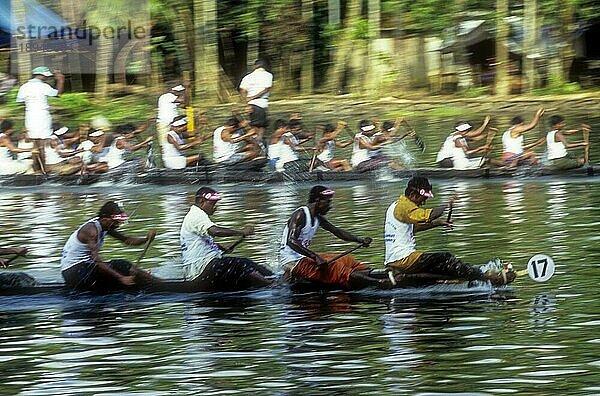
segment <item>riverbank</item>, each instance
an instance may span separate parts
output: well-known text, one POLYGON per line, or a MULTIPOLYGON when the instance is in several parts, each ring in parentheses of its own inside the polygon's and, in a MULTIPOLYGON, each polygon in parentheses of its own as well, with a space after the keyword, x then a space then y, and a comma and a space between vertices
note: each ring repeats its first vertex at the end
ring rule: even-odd
MULTIPOLYGON (((436 96, 406 99, 395 97, 372 99, 350 95, 315 95, 307 97, 300 96, 283 100, 274 95, 270 103, 269 112, 271 121, 280 118, 288 118, 290 113, 302 113, 306 125, 311 126, 315 124, 343 119, 353 123, 362 118, 391 119, 401 116, 413 118, 417 117, 436 118, 469 118, 486 114, 508 118, 518 114, 526 116, 534 113, 537 108, 542 107, 553 113, 577 114, 578 118, 595 117, 600 111, 600 91, 574 94, 538 96, 512 96, 508 97, 484 96, 473 98, 465 98, 454 96, 436 96)), ((126 122, 138 123, 156 115, 156 97, 145 95, 131 95, 105 100, 97 99, 86 93, 68 93, 57 99, 49 99, 55 120, 73 127, 82 122, 88 122, 94 115, 102 115, 115 124, 126 122)), ((217 127, 229 116, 233 110, 240 111, 244 108, 241 103, 214 104, 206 105, 196 100, 194 107, 206 111, 210 127, 217 127)), ((15 103, 16 88, 7 94, 5 104, 0 105, 0 118, 11 118, 21 125, 23 121, 23 107, 15 103)))

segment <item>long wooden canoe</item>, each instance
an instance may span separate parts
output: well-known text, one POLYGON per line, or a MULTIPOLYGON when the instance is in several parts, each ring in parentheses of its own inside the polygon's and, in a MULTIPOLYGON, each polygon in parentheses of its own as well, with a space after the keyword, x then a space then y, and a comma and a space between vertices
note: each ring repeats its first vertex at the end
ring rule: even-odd
MULTIPOLYGON (((76 293, 62 283, 56 282, 43 283, 23 272, 0 272, 0 296, 7 295, 63 294, 76 293)), ((473 286, 490 285, 483 282, 472 282, 431 274, 413 274, 395 278, 397 283, 393 289, 416 289, 440 285, 455 285, 463 289, 473 286)), ((132 289, 97 291, 91 293, 98 294, 121 293, 126 292, 141 293, 195 293, 200 291, 193 288, 190 284, 178 279, 165 279, 158 283, 132 289)), ((340 287, 327 287, 323 285, 305 282, 286 284, 294 292, 310 292, 340 290, 340 287)), ((385 277, 387 273, 382 270, 377 270, 385 277)))
POLYGON ((592 165, 574 169, 564 170, 558 170, 542 167, 532 167, 512 169, 504 169, 484 168, 469 170, 461 170, 434 168, 421 168, 401 170, 383 169, 367 172, 350 171, 346 172, 337 172, 320 170, 292 172, 288 171, 280 172, 223 168, 211 164, 183 170, 155 169, 131 171, 114 170, 104 174, 91 174, 64 176, 48 175, 22 175, 0 176, 0 185, 20 187, 47 184, 74 185, 88 185, 102 182, 138 184, 173 185, 177 184, 192 185, 214 183, 267 183, 300 182, 314 183, 322 182, 375 180, 379 178, 406 179, 416 174, 433 179, 479 179, 502 178, 557 177, 571 178, 576 177, 591 177, 600 175, 600 165, 592 165))

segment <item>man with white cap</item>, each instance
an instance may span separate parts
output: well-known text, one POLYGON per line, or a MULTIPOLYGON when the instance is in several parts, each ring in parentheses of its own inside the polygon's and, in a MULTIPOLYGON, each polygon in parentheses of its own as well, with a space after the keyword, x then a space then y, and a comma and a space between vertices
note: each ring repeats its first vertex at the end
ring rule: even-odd
POLYGON ((63 140, 63 135, 69 130, 66 126, 60 127, 57 126, 51 137, 45 141, 47 142, 45 149, 46 153, 46 167, 49 172, 56 173, 63 176, 78 173, 83 165, 82 159, 76 155, 83 152, 83 149, 73 150, 66 148, 67 144, 63 140))
POLYGON ((481 157, 470 157, 470 155, 489 150, 490 147, 486 145, 473 149, 469 149, 468 145, 468 141, 478 141, 483 139, 487 136, 485 132, 491 118, 486 116, 482 125, 474 131, 472 125, 464 121, 458 122, 455 126, 455 130, 447 137, 439 151, 436 158, 436 162, 440 168, 468 169, 479 168, 484 162, 481 157))
POLYGON ((47 66, 39 66, 32 70, 33 78, 28 81, 19 88, 16 99, 16 103, 23 103, 25 106, 25 127, 28 133, 39 153, 34 153, 34 169, 45 172, 44 165, 45 163, 44 140, 49 138, 52 134, 52 120, 47 97, 58 97, 63 91, 64 77, 60 71, 51 72, 47 66), (56 78, 56 88, 54 88, 46 82, 48 78, 53 76, 56 78))
POLYGON ((359 172, 363 172, 378 169, 387 166, 390 162, 389 158, 388 158, 381 153, 381 148, 393 142, 390 140, 386 140, 376 145, 373 140, 373 136, 376 132, 376 127, 371 121, 365 120, 359 121, 359 133, 355 135, 351 160, 352 167, 359 172))
POLYGON ((209 187, 202 187, 196 191, 194 203, 184 218, 180 231, 180 241, 187 288, 196 291, 231 291, 262 287, 272 284, 271 280, 264 278, 273 273, 249 259, 241 257, 227 257, 222 255, 232 251, 236 244, 227 247, 214 242, 213 237, 220 237, 237 236, 244 237, 254 234, 254 226, 248 226, 238 229, 220 226, 214 223, 209 217, 215 213, 217 204, 222 198, 215 190, 209 187))
POLYGON ((172 85, 168 92, 161 95, 158 100, 157 131, 160 146, 166 141, 169 130, 169 127, 173 121, 179 114, 179 106, 184 103, 185 98, 184 97, 185 87, 180 84, 172 84, 172 85))

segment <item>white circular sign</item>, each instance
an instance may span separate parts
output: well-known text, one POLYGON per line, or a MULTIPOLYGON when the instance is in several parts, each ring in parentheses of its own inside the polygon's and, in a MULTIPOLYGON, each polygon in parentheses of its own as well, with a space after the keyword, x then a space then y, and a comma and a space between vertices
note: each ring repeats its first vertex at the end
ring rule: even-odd
POLYGON ((549 256, 542 254, 537 254, 529 259, 527 266, 527 270, 529 277, 533 280, 537 282, 544 282, 548 280, 553 276, 555 269, 554 261, 549 256))

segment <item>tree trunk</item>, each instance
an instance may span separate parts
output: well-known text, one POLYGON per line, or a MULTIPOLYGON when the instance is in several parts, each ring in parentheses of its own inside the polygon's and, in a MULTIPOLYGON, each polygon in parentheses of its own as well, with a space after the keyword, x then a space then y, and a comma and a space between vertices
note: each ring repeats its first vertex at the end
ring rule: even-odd
POLYGON ((395 63, 398 74, 397 84, 400 92, 408 92, 410 79, 410 70, 406 55, 404 57, 406 44, 406 35, 402 27, 402 18, 401 11, 397 11, 394 18, 396 29, 394 33, 394 50, 396 55, 395 58, 395 63))
POLYGON ((524 48, 523 69, 524 75, 527 81, 527 91, 533 90, 536 86, 535 60, 533 57, 536 48, 538 30, 537 25, 537 0, 528 0, 524 2, 524 48))
POLYGON ((370 93, 375 93, 377 90, 381 76, 378 74, 381 70, 379 57, 377 56, 376 43, 380 38, 381 26, 381 17, 380 0, 369 0, 368 3, 369 40, 366 61, 366 84, 367 88, 370 93))
MULTIPOLYGON (((67 53, 66 57, 69 68, 68 70, 63 71, 63 73, 68 73, 70 77, 71 90, 80 92, 83 91, 82 73, 81 66, 81 56, 78 52, 78 42, 74 41, 75 48, 67 53)), ((68 23, 73 24, 76 22, 76 4, 71 0, 61 0, 60 2, 62 14, 68 23)))
POLYGON ((194 10, 195 52, 194 56, 195 62, 195 93, 197 97, 204 101, 213 103, 220 101, 219 82, 219 74, 220 70, 218 58, 218 48, 216 28, 217 14, 217 7, 216 0, 194 0, 193 4, 194 10))
MULTIPOLYGON (((16 57, 16 59, 11 59, 12 68, 18 75, 18 79, 19 83, 24 83, 31 78, 32 65, 31 62, 30 52, 26 50, 28 41, 27 39, 15 39, 14 43, 17 50, 10 53, 11 57, 16 57)), ((23 0, 11 0, 11 7, 13 15, 13 22, 18 26, 26 26, 24 2, 23 0)))
POLYGON ((104 98, 108 97, 111 71, 111 67, 113 55, 113 42, 112 38, 107 38, 102 35, 98 38, 98 47, 96 57, 96 74, 95 93, 99 98, 104 98))
POLYGON ((344 27, 335 44, 335 51, 333 59, 333 65, 330 69, 328 81, 329 83, 329 89, 332 93, 337 94, 343 92, 344 88, 344 80, 346 72, 346 66, 351 55, 354 43, 353 32, 356 23, 360 17, 362 0, 349 0, 347 4, 346 22, 344 27))
POLYGON ((313 94, 314 85, 314 76, 313 72, 314 58, 314 52, 312 39, 313 21, 313 0, 302 0, 302 13, 304 25, 306 26, 309 33, 303 54, 302 59, 301 74, 300 89, 303 94, 313 94))
POLYGON ((473 85, 472 76, 464 42, 464 40, 459 36, 460 26, 465 17, 465 0, 457 0, 457 9, 455 15, 456 43, 455 48, 453 53, 455 61, 458 84, 458 89, 462 90, 470 88, 473 85))
POLYGON ((562 81, 566 82, 570 82, 570 73, 572 64, 575 56, 575 52, 573 46, 573 41, 571 38, 572 33, 575 29, 574 24, 574 1, 565 1, 561 14, 561 38, 562 44, 559 50, 559 55, 561 59, 562 67, 562 81))
POLYGON ((340 7, 340 0, 328 0, 328 23, 334 25, 336 25, 340 24, 341 20, 340 7))
POLYGON ((496 83, 496 94, 502 96, 510 94, 510 82, 508 72, 509 61, 508 40, 508 24, 506 20, 508 16, 508 0, 497 0, 496 3, 496 83))

